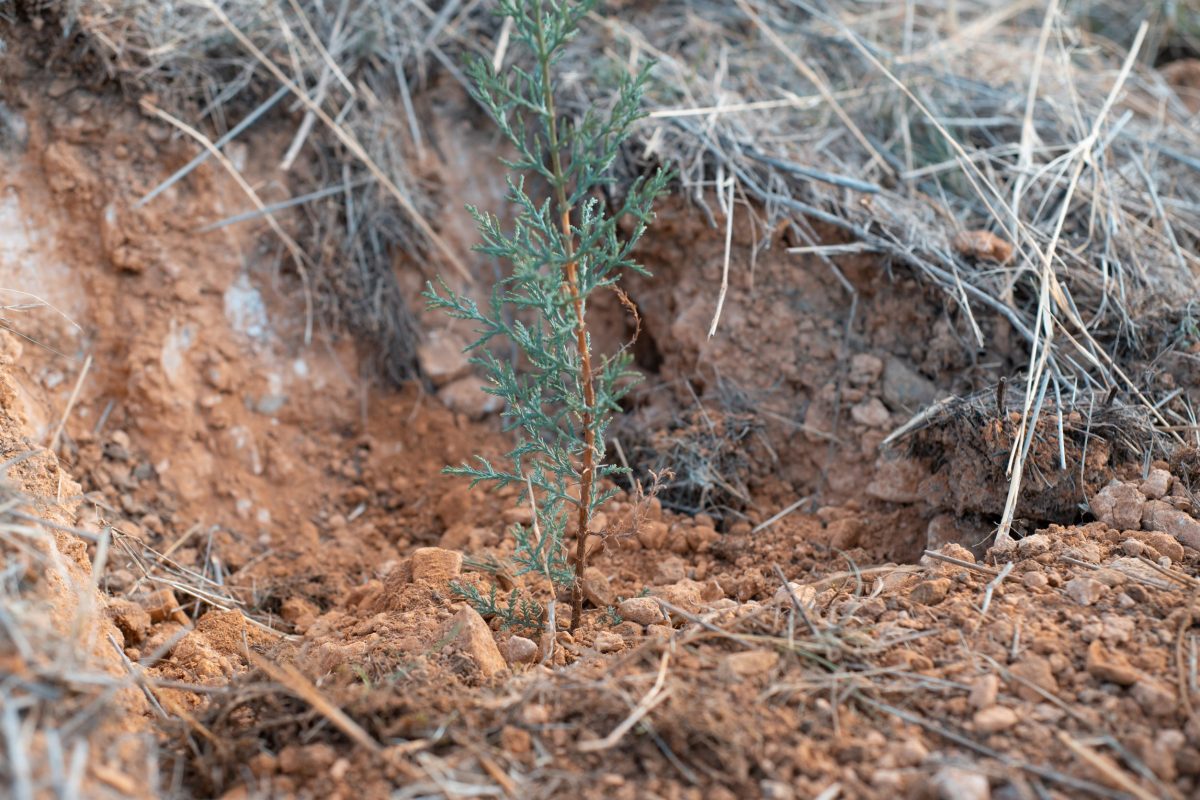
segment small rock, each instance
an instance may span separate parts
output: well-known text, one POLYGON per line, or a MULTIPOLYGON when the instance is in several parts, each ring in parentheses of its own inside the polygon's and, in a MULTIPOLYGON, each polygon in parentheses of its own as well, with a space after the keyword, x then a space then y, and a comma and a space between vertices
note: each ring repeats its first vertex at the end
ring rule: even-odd
POLYGON ((169 619, 181 625, 188 626, 190 621, 180 606, 172 589, 165 587, 151 593, 142 603, 148 612, 151 620, 156 623, 162 622, 169 619))
POLYGON ((936 789, 938 800, 990 800, 990 789, 987 777, 981 774, 956 767, 946 766, 938 770, 933 779, 933 784, 936 789))
POLYGON ((815 599, 817 594, 815 587, 809 586, 796 582, 789 582, 786 587, 782 586, 777 590, 772 600, 773 604, 782 605, 785 609, 792 606, 792 597, 803 606, 810 606, 815 599))
POLYGON ((1011 709, 1004 706, 994 705, 977 711, 973 718, 974 725, 979 732, 987 734, 999 732, 1012 727, 1018 722, 1017 714, 1011 709))
POLYGON ((729 674, 738 678, 752 677, 764 674, 772 669, 779 662, 779 654, 776 650, 754 650, 730 654, 723 659, 723 667, 729 674))
POLYGON ((422 580, 434 583, 443 583, 458 577, 461 573, 463 554, 459 551, 446 550, 441 548, 431 547, 423 547, 413 552, 411 559, 411 567, 413 580, 422 580))
POLYGON ((685 532, 686 541, 690 551, 699 553, 708 551, 714 543, 720 539, 720 535, 713 527, 709 526, 696 525, 687 528, 685 532))
POLYGON ((1089 541, 1065 548, 1063 552, 1064 555, 1091 564, 1095 564, 1100 562, 1102 555, 1099 544, 1095 542, 1089 541))
POLYGON ((660 587, 652 591, 653 597, 659 597, 685 613, 693 614, 698 612, 703 602, 701 594, 702 584, 687 578, 670 585, 660 587))
POLYGON ((638 527, 636 537, 643 547, 649 550, 658 550, 664 548, 669 535, 669 526, 661 520, 644 520, 638 527))
POLYGON ((596 650, 601 653, 608 653, 620 651, 624 648, 624 638, 617 634, 609 631, 598 631, 595 636, 593 645, 596 650))
POLYGON ((1065 585, 1064 589, 1068 596, 1080 605, 1089 606, 1099 601, 1107 593, 1107 587, 1102 583, 1092 578, 1084 576, 1072 579, 1065 585))
POLYGON ((582 577, 582 589, 584 598, 596 608, 606 608, 614 603, 614 596, 607 576, 597 567, 586 567, 582 577))
POLYGON ((1123 541, 1121 545, 1122 552, 1127 556, 1132 557, 1137 557, 1142 554, 1146 546, 1140 540, 1129 538, 1123 541))
POLYGON ((913 458, 877 459, 875 475, 864 491, 870 497, 892 503, 914 503, 921 499, 919 488, 921 483, 929 474, 929 469, 913 458))
POLYGON ((1143 676, 1136 681, 1131 690, 1131 694, 1146 714, 1152 717, 1159 717, 1163 718, 1171 716, 1177 708, 1177 701, 1174 692, 1167 686, 1151 678, 1143 676))
POLYGON ((646 597, 635 597, 624 600, 618 607, 618 613, 624 619, 642 625, 649 625, 663 620, 664 616, 660 605, 654 598, 646 597))
POLYGON ((1044 588, 1049 584, 1049 577, 1043 572, 1037 570, 1026 572, 1022 577, 1022 583, 1025 588, 1032 591, 1044 588))
POLYGON ((465 351, 466 343, 456 334, 446 331, 433 331, 417 348, 417 358, 421 371, 436 387, 440 387, 467 374, 470 367, 465 351))
POLYGON ((1165 729, 1157 732, 1152 746, 1149 752, 1143 754, 1145 762, 1156 775, 1167 782, 1174 782, 1178 776, 1179 770, 1179 761, 1186 744, 1186 738, 1182 731, 1175 729, 1165 729))
POLYGON ((979 711, 996 705, 1000 683, 997 675, 989 673, 978 678, 973 682, 969 700, 970 705, 979 711))
POLYGON ((890 413, 887 408, 878 398, 872 397, 853 406, 850 411, 852 419, 856 422, 871 428, 881 428, 887 425, 890 419, 890 413))
POLYGON ((673 555, 659 560, 656 566, 654 581, 655 585, 672 584, 684 579, 687 573, 687 567, 682 558, 673 555))
POLYGON ((463 414, 472 419, 481 419, 502 409, 504 404, 500 398, 485 391, 486 382, 477 376, 467 376, 446 384, 437 393, 439 400, 450 410, 463 414))
POLYGON ((1090 508, 1097 519, 1118 530, 1136 529, 1140 527, 1146 499, 1137 488, 1129 484, 1114 481, 1103 488, 1090 500, 1090 508))
POLYGON ((935 605, 943 601, 948 594, 952 584, 951 578, 939 578, 918 583, 911 591, 909 597, 912 602, 923 605, 935 605))
POLYGON ((1175 563, 1183 560, 1185 553, 1183 546, 1171 535, 1157 531, 1146 531, 1144 532, 1133 532, 1139 542, 1152 548, 1160 556, 1165 556, 1175 563))
POLYGON ((1092 641, 1087 650, 1086 667, 1088 673, 1099 680, 1106 681, 1123 686, 1133 685, 1140 677, 1139 672, 1131 665, 1123 654, 1108 650, 1099 638, 1092 641))
POLYGON ((1050 547, 1050 538, 1045 534, 1040 533, 1024 537, 1017 542, 1017 552, 1020 557, 1026 559, 1033 558, 1049 551, 1050 547))
POLYGON ((883 399, 892 410, 909 412, 917 410, 933 401, 936 395, 936 388, 933 383, 916 372, 910 367, 895 357, 889 357, 885 363, 882 380, 883 399))
POLYGON ((1011 688, 1021 699, 1031 702, 1045 701, 1044 696, 1029 685, 1030 684, 1052 694, 1057 693, 1059 687, 1048 659, 1040 655, 1027 653, 1018 661, 1009 667, 1009 673, 1019 680, 1014 681, 1011 688))
POLYGON ((482 677, 487 678, 506 668, 506 662, 495 642, 491 630, 476 610, 468 605, 463 607, 445 626, 442 639, 448 639, 473 661, 482 677))
POLYGON ((1144 514, 1140 525, 1147 530, 1162 532, 1173 536, 1180 544, 1200 551, 1200 523, 1184 512, 1161 500, 1151 500, 1145 504, 1144 514))
POLYGON ((879 379, 883 371, 884 365, 881 359, 871 354, 859 353, 851 356, 848 375, 848 379, 851 384, 857 386, 869 386, 879 379))
POLYGON ((151 616, 141 605, 128 599, 113 597, 108 599, 108 614, 114 623, 124 636, 126 646, 135 646, 141 643, 150 633, 152 626, 151 616))
POLYGON ((1156 500, 1163 498, 1170 491, 1171 475, 1167 470, 1159 468, 1153 468, 1139 486, 1141 492, 1147 499, 1156 500))
POLYGON ((535 662, 540 654, 540 649, 537 643, 523 636, 511 636, 506 644, 505 653, 509 664, 526 664, 535 662))

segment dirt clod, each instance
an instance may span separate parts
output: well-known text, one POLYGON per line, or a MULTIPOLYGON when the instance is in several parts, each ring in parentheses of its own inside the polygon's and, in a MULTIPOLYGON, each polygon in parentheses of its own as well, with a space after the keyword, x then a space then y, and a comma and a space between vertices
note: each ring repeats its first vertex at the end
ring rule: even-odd
POLYGON ((1087 648, 1086 669, 1094 678, 1124 686, 1133 685, 1139 678, 1139 671, 1132 666, 1123 654, 1108 648, 1097 638, 1087 648))
POLYGON ((915 603, 923 605, 935 605, 943 601, 949 593, 952 583, 949 578, 939 578, 917 584, 910 593, 910 599, 915 603))

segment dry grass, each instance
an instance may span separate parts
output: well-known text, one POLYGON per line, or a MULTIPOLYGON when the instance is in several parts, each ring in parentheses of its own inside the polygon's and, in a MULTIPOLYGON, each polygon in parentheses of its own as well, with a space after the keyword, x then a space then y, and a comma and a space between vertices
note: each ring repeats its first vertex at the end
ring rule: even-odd
POLYGON ((0 464, 0 647, 0 782, 16 800, 47 796, 131 796, 146 779, 146 775, 128 776, 112 763, 116 752, 143 752, 143 767, 155 773, 156 748, 149 733, 132 730, 113 736, 112 720, 129 713, 129 691, 150 691, 139 680, 139 670, 121 655, 117 662, 97 656, 119 643, 103 640, 97 615, 103 614, 96 588, 109 549, 109 536, 70 528, 55 520, 55 498, 37 498, 22 491, 9 472, 26 460, 32 464, 49 456, 43 451, 31 451, 0 464), (96 565, 89 580, 61 549, 61 541, 86 540, 94 544, 96 565), (107 736, 97 737, 94 732, 107 725, 107 736), (116 663, 125 663, 124 675, 113 668, 116 663))

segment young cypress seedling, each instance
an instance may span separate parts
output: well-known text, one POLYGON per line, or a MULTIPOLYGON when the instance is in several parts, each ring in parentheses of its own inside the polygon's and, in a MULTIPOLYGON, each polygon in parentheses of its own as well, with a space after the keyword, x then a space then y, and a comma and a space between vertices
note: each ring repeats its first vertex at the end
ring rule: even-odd
POLYGON ((514 560, 519 573, 538 572, 572 594, 572 632, 582 617, 581 577, 589 559, 589 527, 593 516, 615 493, 601 482, 622 469, 606 461, 605 434, 635 378, 626 349, 610 354, 593 354, 587 319, 588 303, 595 292, 615 291, 624 272, 648 273, 630 255, 653 216, 653 201, 665 190, 669 175, 663 170, 632 183, 618 209, 608 210, 601 191, 613 182, 609 171, 632 124, 638 119, 648 68, 621 78, 612 107, 605 112, 590 110, 574 125, 556 110, 555 71, 565 47, 594 3, 563 0, 499 0, 499 13, 512 19, 512 41, 531 55, 532 67, 511 66, 501 75, 483 60, 469 69, 475 97, 488 111, 517 155, 507 161, 509 197, 518 213, 510 231, 494 215, 468 205, 482 237, 478 250, 508 263, 512 270, 495 285, 486 309, 440 282, 440 290, 430 285, 424 295, 431 306, 475 324, 478 337, 468 348, 491 384, 485 390, 505 400, 506 429, 517 432, 509 469, 496 466, 483 456, 444 471, 496 486, 521 485, 521 501, 535 505, 534 524, 515 528, 514 560), (497 337, 510 343, 524 356, 521 366, 497 358, 487 347, 497 337), (624 218, 632 219, 632 231, 623 236, 617 224, 624 218), (568 532, 574 519, 574 553, 569 552, 568 532))

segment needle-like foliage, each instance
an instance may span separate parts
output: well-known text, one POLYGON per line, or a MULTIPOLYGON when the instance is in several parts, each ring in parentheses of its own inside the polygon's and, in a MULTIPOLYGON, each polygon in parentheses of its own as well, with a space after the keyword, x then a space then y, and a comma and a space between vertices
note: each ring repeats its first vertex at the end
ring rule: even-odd
POLYGON ((640 117, 640 103, 649 68, 622 77, 616 103, 606 112, 591 110, 575 125, 557 113, 555 103, 555 69, 563 49, 594 2, 559 0, 500 0, 498 12, 512 19, 512 40, 532 57, 532 68, 513 66, 498 74, 487 61, 476 61, 470 68, 475 98, 488 110, 517 155, 507 161, 509 196, 518 212, 510 230, 494 215, 469 205, 483 239, 477 250, 507 262, 512 270, 494 286, 487 308, 441 284, 439 290, 430 285, 425 295, 431 306, 475 324, 478 337, 468 349, 491 383, 487 391, 505 400, 507 427, 518 435, 508 468, 481 457, 445 471, 497 486, 522 485, 521 503, 536 503, 535 525, 516 528, 515 561, 520 571, 545 573, 558 587, 573 587, 572 630, 578 624, 583 604, 578 584, 587 561, 589 520, 614 492, 600 489, 602 480, 621 470, 605 461, 605 432, 636 375, 629 370, 630 356, 623 350, 593 357, 586 315, 589 298, 597 291, 614 290, 625 271, 648 274, 630 255, 652 218, 653 200, 664 191, 669 177, 663 169, 629 187, 619 208, 609 210, 600 191, 611 182, 610 169, 632 124, 640 117), (515 344, 524 358, 522 368, 497 358, 487 347, 496 338, 515 344), (565 537, 575 516, 575 553, 569 554, 565 537), (617 223, 628 216, 633 222, 631 232, 623 237, 617 223))

